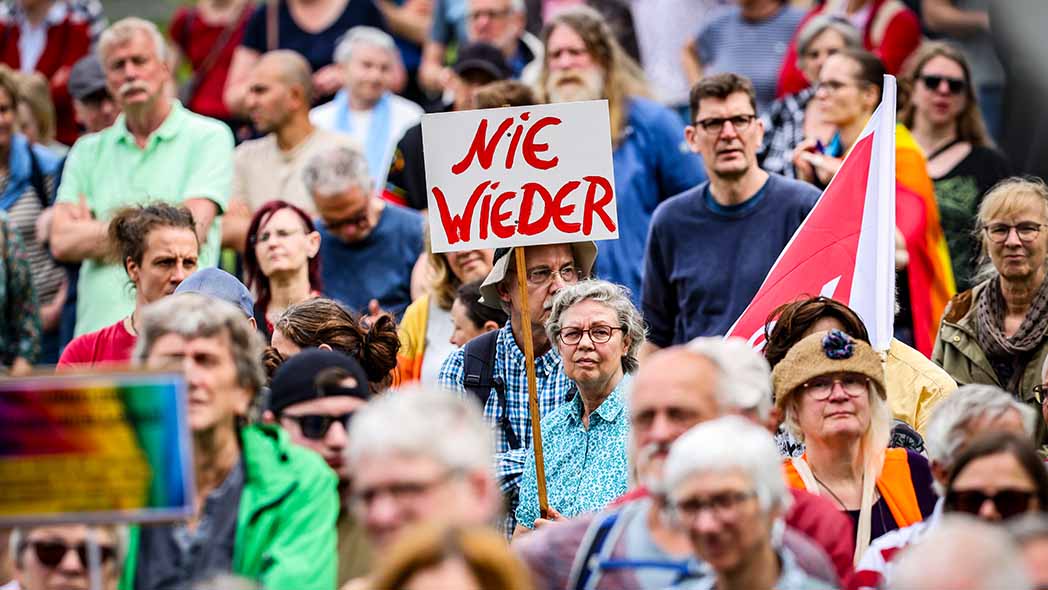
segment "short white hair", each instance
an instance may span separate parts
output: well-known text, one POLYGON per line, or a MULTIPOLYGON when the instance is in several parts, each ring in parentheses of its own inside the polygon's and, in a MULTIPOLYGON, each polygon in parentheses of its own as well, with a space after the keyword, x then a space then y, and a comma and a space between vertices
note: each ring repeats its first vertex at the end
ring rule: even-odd
POLYGON ((319 152, 310 159, 302 173, 302 180, 308 191, 315 197, 326 197, 340 195, 354 187, 362 189, 366 194, 370 195, 373 183, 369 173, 366 158, 360 150, 346 145, 319 152))
POLYGON ((137 17, 132 16, 119 20, 103 31, 97 45, 97 55, 104 68, 106 67, 106 57, 111 47, 125 43, 139 33, 144 34, 152 40, 156 58, 162 62, 167 60, 167 45, 164 37, 153 22, 137 17))
POLYGON ((944 515, 938 525, 930 528, 920 542, 905 549, 896 558, 888 588, 895 590, 908 590, 928 588, 965 588, 1022 589, 1031 587, 1019 547, 1002 527, 984 522, 967 515, 950 513, 944 515))
POLYGON ((929 460, 948 468, 952 465, 960 449, 967 441, 969 435, 965 431, 966 426, 974 420, 980 417, 995 419, 1012 410, 1019 412, 1026 434, 1032 438, 1036 432, 1037 422, 1040 418, 1035 410, 1026 404, 1016 401, 1009 393, 995 386, 982 384, 974 384, 960 387, 934 407, 930 415, 925 435, 925 440, 929 460))
POLYGON ((367 26, 357 26, 348 30, 340 39, 334 51, 333 62, 340 64, 345 64, 349 62, 356 47, 361 44, 377 48, 386 51, 396 60, 400 60, 400 55, 393 37, 378 28, 367 26))
POLYGON ((451 469, 471 472, 484 471, 492 474, 494 444, 492 431, 486 423, 477 404, 447 391, 410 387, 391 391, 375 399, 354 413, 349 429, 346 454, 349 464, 355 466, 366 458, 402 455, 413 457, 427 457, 451 469))
POLYGON ((686 349, 709 359, 721 369, 721 378, 718 387, 720 398, 737 411, 755 411, 760 420, 767 420, 772 406, 772 379, 771 370, 765 358, 748 344, 746 340, 736 337, 698 337, 685 344, 686 349))
MULTIPOLYGON (((526 7, 525 0, 509 0, 509 6, 512 12, 517 13, 525 13, 526 7)), ((472 0, 466 0, 468 8, 472 0)))
POLYGON ((730 415, 697 424, 673 443, 664 470, 664 489, 673 501, 676 488, 692 476, 699 474, 742 471, 752 482, 761 508, 766 511, 777 508, 785 510, 790 505, 791 497, 783 476, 782 459, 774 440, 767 430, 740 416, 730 415))

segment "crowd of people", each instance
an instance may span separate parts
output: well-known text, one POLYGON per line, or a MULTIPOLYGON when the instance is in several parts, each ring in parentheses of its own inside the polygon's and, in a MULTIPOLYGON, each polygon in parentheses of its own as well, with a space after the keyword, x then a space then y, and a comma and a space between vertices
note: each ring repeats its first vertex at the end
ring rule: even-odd
POLYGON ((0 375, 135 368, 183 374, 195 475, 191 519, 162 525, 41 524, 3 531, 0 588, 26 590, 87 587, 89 553, 98 548, 104 590, 239 588, 300 589, 866 589, 955 587, 1032 588, 1048 585, 1048 478, 1042 444, 1048 441, 1048 184, 1010 163, 1003 150, 1005 66, 995 53, 989 0, 200 0, 176 9, 166 29, 134 16, 108 23, 98 0, 4 0, 0 16, 0 375), (434 252, 429 236, 422 114, 580 101, 607 100, 619 227, 617 240, 434 252), (885 73, 900 81, 895 146, 897 299, 894 337, 887 350, 874 350, 864 319, 844 303, 805 292, 781 303, 768 319, 763 350, 726 336, 844 161, 882 100, 885 73))

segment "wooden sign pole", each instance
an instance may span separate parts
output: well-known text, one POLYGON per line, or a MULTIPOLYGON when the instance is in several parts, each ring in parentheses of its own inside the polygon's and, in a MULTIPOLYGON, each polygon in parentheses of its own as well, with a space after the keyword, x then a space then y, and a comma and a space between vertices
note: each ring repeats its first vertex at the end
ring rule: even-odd
POLYGON ((532 337, 531 322, 527 288, 527 274, 524 247, 514 247, 515 259, 521 304, 521 325, 526 359, 529 411, 533 436, 532 445, 535 458, 537 488, 540 511, 543 518, 547 517, 549 507, 548 505, 540 425, 541 416, 538 403, 536 377, 534 345, 532 337))

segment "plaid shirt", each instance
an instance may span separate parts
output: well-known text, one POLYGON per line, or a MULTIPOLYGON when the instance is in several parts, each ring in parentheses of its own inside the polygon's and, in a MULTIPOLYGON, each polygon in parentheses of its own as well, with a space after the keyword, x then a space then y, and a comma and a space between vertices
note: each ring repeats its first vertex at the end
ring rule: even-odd
POLYGON ((796 177, 792 161, 793 150, 804 138, 804 125, 805 109, 815 93, 813 86, 794 94, 788 95, 773 102, 766 113, 762 117, 766 131, 763 143, 758 152, 758 160, 762 169, 791 178, 796 177))
MULTIPOLYGON (((495 471, 503 493, 511 497, 519 485, 526 458, 531 451, 532 435, 528 404, 526 358, 516 343, 509 322, 500 330, 497 338, 493 376, 502 378, 506 387, 506 408, 511 426, 523 446, 519 449, 511 449, 504 432, 497 424, 502 417, 496 395, 490 393, 483 414, 495 430, 496 440, 495 471)), ((537 396, 540 414, 544 416, 573 396, 575 384, 564 374, 561 357, 555 347, 535 359, 537 396)), ((464 387, 464 350, 460 349, 444 360, 438 378, 439 384, 448 390, 468 395, 464 387)), ((508 506, 505 524, 507 533, 512 533, 515 525, 514 512, 517 506, 508 506)))

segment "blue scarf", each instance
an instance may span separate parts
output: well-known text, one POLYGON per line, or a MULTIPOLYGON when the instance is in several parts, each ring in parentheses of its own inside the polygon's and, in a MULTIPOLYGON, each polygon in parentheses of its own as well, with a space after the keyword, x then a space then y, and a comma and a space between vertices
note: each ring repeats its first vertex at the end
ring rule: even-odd
MULTIPOLYGON (((390 93, 383 94, 373 108, 369 128, 362 143, 364 148, 369 171, 374 183, 374 190, 381 190, 380 181, 385 178, 388 171, 388 165, 386 159, 391 128, 392 111, 390 93)), ((353 136, 353 124, 350 113, 349 93, 344 89, 337 92, 333 100, 336 114, 335 125, 336 130, 353 136)))
POLYGON ((30 184, 31 174, 31 167, 29 151, 32 148, 24 136, 20 134, 14 134, 11 141, 8 168, 8 179, 2 195, 0 195, 0 210, 8 211, 22 195, 30 184))

